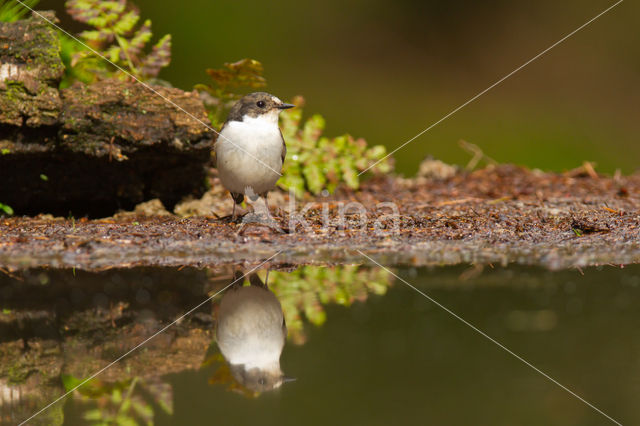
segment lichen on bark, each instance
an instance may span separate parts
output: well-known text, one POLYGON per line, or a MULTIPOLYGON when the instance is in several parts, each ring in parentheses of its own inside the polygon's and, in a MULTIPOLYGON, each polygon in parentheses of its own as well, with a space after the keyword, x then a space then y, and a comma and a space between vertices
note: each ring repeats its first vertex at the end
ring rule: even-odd
MULTIPOLYGON (((57 87, 64 73, 64 66, 59 55, 60 46, 57 33, 50 25, 37 16, 12 23, 0 23, 0 124, 33 127, 54 125, 57 121, 62 105, 57 87)), ((43 12, 48 19, 55 20, 53 13, 43 12)))

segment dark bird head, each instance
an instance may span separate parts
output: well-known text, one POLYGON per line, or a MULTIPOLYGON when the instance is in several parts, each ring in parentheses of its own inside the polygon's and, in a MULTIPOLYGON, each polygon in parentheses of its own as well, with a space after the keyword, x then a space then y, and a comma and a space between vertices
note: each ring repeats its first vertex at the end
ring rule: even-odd
POLYGON ((245 117, 255 118, 264 117, 272 120, 277 123, 278 115, 282 110, 294 107, 295 105, 284 103, 278 98, 266 92, 254 92, 245 96, 236 102, 232 108, 228 116, 227 121, 243 121, 245 117))
POLYGON ((230 365, 230 369, 233 377, 240 384, 251 391, 260 393, 275 390, 285 383, 295 381, 296 379, 287 377, 282 374, 279 364, 263 368, 254 368, 248 369, 243 365, 230 365))

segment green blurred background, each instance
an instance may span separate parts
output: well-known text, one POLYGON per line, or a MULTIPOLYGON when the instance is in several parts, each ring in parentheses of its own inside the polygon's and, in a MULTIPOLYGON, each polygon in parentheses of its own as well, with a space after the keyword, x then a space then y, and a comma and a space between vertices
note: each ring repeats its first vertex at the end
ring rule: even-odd
MULTIPOLYGON (((136 0, 144 18, 152 18, 154 35, 173 34, 173 62, 160 76, 185 90, 209 79, 204 70, 248 56, 264 63, 269 91, 284 99, 302 93, 307 101, 306 112, 319 112, 327 118, 327 134, 336 135, 345 132, 394 149, 436 121, 614 3, 606 0, 517 2, 502 0, 479 2, 459 0, 325 1, 307 2, 287 0, 277 2, 259 1, 203 0, 175 2, 136 0)), ((465 164, 470 156, 457 145, 460 138, 478 145, 494 160, 559 171, 580 166, 584 160, 596 161, 599 171, 612 172, 618 168, 627 174, 640 168, 640 151, 638 109, 640 102, 640 33, 638 29, 639 3, 627 0, 590 25, 395 154, 397 170, 406 175, 414 174, 422 158, 430 154, 447 162, 465 164)), ((83 28, 64 15, 63 1, 43 0, 38 8, 57 10, 63 27, 76 33, 83 28)))

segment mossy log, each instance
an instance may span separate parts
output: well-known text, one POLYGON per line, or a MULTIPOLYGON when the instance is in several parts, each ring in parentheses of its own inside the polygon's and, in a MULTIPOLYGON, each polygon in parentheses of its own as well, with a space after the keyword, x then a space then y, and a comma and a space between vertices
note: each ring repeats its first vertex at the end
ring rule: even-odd
POLYGON ((209 123, 203 105, 196 94, 173 88, 150 86, 153 91, 138 83, 115 80, 108 80, 89 85, 78 84, 63 90, 57 90, 64 71, 59 52, 59 41, 56 31, 36 16, 27 20, 0 24, 0 180, 0 202, 12 206, 16 214, 51 213, 61 215, 107 216, 121 209, 128 209, 143 201, 158 198, 170 208, 186 195, 199 195, 204 191, 205 165, 209 160, 214 134, 203 123, 209 123), (192 116, 178 109, 175 105, 189 112, 192 116))
MULTIPOLYGON (((12 126, 34 128, 55 125, 61 110, 61 101, 57 86, 64 73, 64 66, 59 55, 59 42, 56 31, 48 24, 40 19, 33 18, 12 23, 0 23, 0 124, 12 126)), ((47 13, 47 19, 55 19, 52 13, 47 13)))

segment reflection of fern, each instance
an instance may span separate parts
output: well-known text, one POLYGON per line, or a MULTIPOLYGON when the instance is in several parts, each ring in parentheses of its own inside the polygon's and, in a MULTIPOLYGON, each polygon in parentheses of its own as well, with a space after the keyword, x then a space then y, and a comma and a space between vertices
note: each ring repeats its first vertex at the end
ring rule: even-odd
MULTIPOLYGON (((89 25, 94 29, 83 31, 79 35, 82 40, 105 56, 112 62, 140 79, 148 79, 157 76, 161 69, 169 64, 171 56, 171 35, 164 35, 148 52, 147 45, 152 38, 151 21, 147 20, 138 26, 140 18, 139 11, 128 4, 126 0, 68 0, 65 5, 69 14, 76 20, 89 25)), ((81 80, 110 77, 114 72, 118 76, 119 71, 108 68, 103 60, 94 56, 90 51, 82 49, 72 52, 69 66, 77 68, 75 77, 81 80)))
POLYGON ((362 268, 358 266, 338 266, 331 268, 312 266, 304 266, 292 272, 270 272, 268 282, 269 289, 273 291, 281 303, 290 337, 295 343, 302 344, 306 339, 304 332, 303 316, 310 322, 317 326, 322 325, 326 320, 326 314, 322 305, 333 303, 349 306, 355 301, 365 301, 370 293, 378 295, 385 294, 392 281, 389 273, 383 269, 376 269, 362 268))
POLYGON ((13 0, 0 0, 0 22, 13 22, 17 20, 22 19, 30 12, 29 8, 34 8, 39 2, 39 0, 22 0, 25 6, 13 0))
MULTIPOLYGON (((74 394, 80 404, 85 422, 92 425, 136 425, 141 424, 152 425, 154 420, 154 407, 158 407, 167 414, 171 415, 173 411, 173 396, 172 389, 169 384, 153 380, 145 380, 139 377, 133 377, 114 382, 104 382, 94 379, 78 389, 74 394)), ((69 375, 62 375, 63 386, 68 391, 81 384, 82 380, 69 375)))
POLYGON ((0 203, 0 215, 5 214, 9 216, 13 215, 14 211, 13 210, 10 206, 2 203, 0 203))

